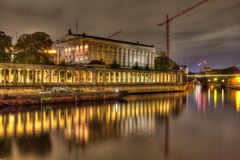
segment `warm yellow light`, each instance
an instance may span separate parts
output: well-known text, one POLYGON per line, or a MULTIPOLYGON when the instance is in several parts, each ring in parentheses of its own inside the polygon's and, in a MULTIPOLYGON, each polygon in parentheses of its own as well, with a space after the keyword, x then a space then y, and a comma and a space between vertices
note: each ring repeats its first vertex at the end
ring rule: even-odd
POLYGON ((223 82, 225 82, 224 78, 222 81, 223 82))
POLYGON ((214 81, 217 81, 219 79, 215 78, 214 77, 214 81))
POLYGON ((214 106, 216 109, 217 105, 217 89, 214 89, 214 98, 213 96, 214 100, 214 106))
POLYGON ((52 54, 56 54, 57 51, 52 49, 53 50, 45 50, 45 53, 52 54))
POLYGON ((212 80, 208 79, 208 83, 209 82, 212 80))
POLYGON ((240 91, 236 91, 235 99, 236 103, 236 111, 239 112, 240 112, 240 91))
POLYGON ((238 83, 239 82, 240 84, 240 77, 236 77, 238 83))

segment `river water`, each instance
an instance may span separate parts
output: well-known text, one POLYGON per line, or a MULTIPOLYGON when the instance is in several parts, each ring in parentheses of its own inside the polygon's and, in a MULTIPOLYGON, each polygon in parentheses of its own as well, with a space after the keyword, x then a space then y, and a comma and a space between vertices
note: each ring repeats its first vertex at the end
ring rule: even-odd
POLYGON ((56 105, 23 107, 0 110, 0 160, 73 160, 77 159, 82 160, 147 160, 155 160, 159 159, 168 160, 235 160, 240 159, 240 91, 217 88, 203 88, 197 85, 192 91, 181 93, 166 93, 135 95, 130 95, 125 98, 125 101, 117 102, 103 102, 100 104, 89 103, 81 104, 68 104, 56 105))

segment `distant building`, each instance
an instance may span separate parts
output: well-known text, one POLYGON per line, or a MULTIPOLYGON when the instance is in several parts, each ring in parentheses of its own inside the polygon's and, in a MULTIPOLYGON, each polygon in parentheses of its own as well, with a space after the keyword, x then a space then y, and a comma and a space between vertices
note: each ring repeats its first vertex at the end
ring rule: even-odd
POLYGON ((222 73, 220 72, 224 69, 215 69, 208 67, 204 67, 200 69, 200 73, 203 74, 217 74, 222 73))
POLYGON ((58 64, 64 61, 68 64, 87 64, 94 60, 103 61, 107 65, 111 65, 114 61, 122 67, 131 68, 137 65, 143 68, 147 66, 153 69, 154 67, 155 49, 153 45, 148 45, 144 44, 124 41, 105 38, 101 37, 91 36, 84 34, 73 34, 69 29, 69 33, 61 39, 56 42, 55 47, 57 51, 57 64, 58 64))
POLYGON ((200 69, 200 73, 203 74, 232 74, 239 73, 240 71, 237 67, 233 66, 231 67, 220 69, 216 69, 208 67, 204 67, 200 69))

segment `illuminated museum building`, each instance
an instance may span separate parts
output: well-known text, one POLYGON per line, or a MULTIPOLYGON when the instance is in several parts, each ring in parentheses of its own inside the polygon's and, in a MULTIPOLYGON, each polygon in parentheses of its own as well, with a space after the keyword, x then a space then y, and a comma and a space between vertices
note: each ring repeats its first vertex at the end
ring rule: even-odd
POLYGON ((131 68, 137 65, 142 68, 147 67, 154 69, 154 59, 155 49, 153 45, 147 45, 136 42, 136 43, 111 39, 87 35, 83 33, 84 34, 73 34, 69 29, 69 33, 61 39, 56 42, 55 47, 57 50, 57 62, 58 64, 64 61, 65 63, 70 64, 87 64, 92 61, 95 60, 103 61, 106 65, 111 65, 114 61, 122 67, 131 68))

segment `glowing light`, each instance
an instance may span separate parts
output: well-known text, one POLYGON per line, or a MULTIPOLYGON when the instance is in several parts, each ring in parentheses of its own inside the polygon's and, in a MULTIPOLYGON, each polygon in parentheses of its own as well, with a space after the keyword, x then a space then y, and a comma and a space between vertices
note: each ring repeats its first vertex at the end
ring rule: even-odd
POLYGON ((214 100, 214 106, 216 109, 217 105, 217 89, 214 89, 214 98, 213 96, 214 100))
POLYGON ((222 105, 224 105, 224 89, 222 89, 222 105))
POLYGON ((217 81, 218 79, 219 78, 214 78, 214 81, 217 81))
POLYGON ((208 105, 210 105, 211 96, 211 92, 209 87, 208 89, 208 105))
POLYGON ((240 84, 240 77, 236 77, 237 82, 239 82, 240 84))
POLYGON ((222 81, 223 82, 225 82, 224 78, 222 81))
POLYGON ((56 54, 56 50, 48 50, 48 53, 51 54, 56 54))
POLYGON ((239 112, 240 112, 240 91, 236 91, 235 99, 236 103, 236 111, 239 112))
POLYGON ((209 82, 212 80, 208 79, 208 83, 209 82))

